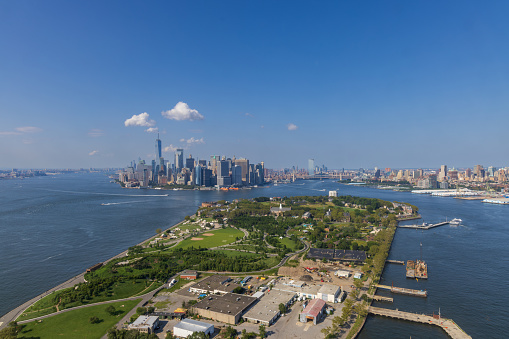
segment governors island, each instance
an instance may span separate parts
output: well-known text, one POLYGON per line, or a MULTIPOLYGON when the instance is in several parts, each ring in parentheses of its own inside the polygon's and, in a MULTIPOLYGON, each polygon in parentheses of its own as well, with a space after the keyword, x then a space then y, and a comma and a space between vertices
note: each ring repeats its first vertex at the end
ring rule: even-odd
POLYGON ((2 318, 1 334, 8 338, 154 338, 354 338, 360 332, 368 313, 441 326, 452 338, 470 338, 450 320, 385 309, 371 306, 373 300, 390 301, 391 298, 376 295, 377 289, 386 287, 379 283, 399 220, 418 213, 418 207, 404 203, 349 196, 338 196, 335 190, 326 196, 263 197, 203 203, 194 215, 165 230, 157 228, 154 236, 104 262, 92 265, 82 274, 13 310, 2 318))

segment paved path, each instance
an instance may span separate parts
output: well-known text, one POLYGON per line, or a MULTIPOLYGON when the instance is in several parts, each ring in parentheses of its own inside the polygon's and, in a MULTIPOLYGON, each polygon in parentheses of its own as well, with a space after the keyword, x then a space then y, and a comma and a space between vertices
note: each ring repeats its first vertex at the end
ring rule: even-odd
POLYGON ((370 306, 368 310, 371 314, 384 316, 416 322, 424 323, 438 326, 445 330, 450 337, 454 339, 471 339, 471 337, 462 330, 453 320, 444 318, 440 319, 435 319, 434 317, 422 314, 418 314, 389 309, 381 308, 370 306))

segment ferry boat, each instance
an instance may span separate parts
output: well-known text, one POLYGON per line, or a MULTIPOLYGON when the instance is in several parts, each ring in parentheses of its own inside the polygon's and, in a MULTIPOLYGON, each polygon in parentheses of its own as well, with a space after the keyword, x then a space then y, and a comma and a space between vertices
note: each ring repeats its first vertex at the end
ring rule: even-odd
POLYGON ((462 220, 463 219, 456 218, 452 220, 448 223, 453 226, 457 226, 461 224, 462 220))

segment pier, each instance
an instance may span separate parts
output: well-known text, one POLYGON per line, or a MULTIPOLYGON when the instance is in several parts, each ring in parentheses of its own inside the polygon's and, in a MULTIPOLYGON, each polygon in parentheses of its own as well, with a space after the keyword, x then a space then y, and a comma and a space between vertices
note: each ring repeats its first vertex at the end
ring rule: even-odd
POLYGON ((410 321, 434 325, 441 327, 451 338, 456 339, 471 339, 472 337, 465 333, 452 319, 442 318, 436 315, 432 316, 407 312, 396 310, 381 308, 371 306, 367 309, 370 314, 410 321))
POLYGON ((404 261, 396 260, 386 260, 387 263, 397 264, 404 265, 405 263, 404 261))
POLYGON ((373 295, 371 296, 367 296, 370 298, 377 301, 392 302, 393 302, 393 298, 389 297, 386 297, 377 295, 373 295))
POLYGON ((405 288, 390 286, 377 284, 376 287, 389 290, 393 293, 407 295, 421 297, 427 298, 427 291, 425 290, 417 290, 405 288))
POLYGON ((448 220, 444 222, 442 222, 435 224, 426 224, 424 223, 420 225, 398 225, 398 228, 402 228, 421 229, 426 230, 437 227, 449 224, 448 220))

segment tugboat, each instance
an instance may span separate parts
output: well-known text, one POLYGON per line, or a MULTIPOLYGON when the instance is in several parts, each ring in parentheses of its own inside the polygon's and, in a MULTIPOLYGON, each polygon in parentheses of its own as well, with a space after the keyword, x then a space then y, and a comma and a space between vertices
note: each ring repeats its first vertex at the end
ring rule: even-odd
POLYGON ((461 224, 462 220, 463 219, 456 218, 452 220, 448 223, 452 226, 459 226, 461 224))

